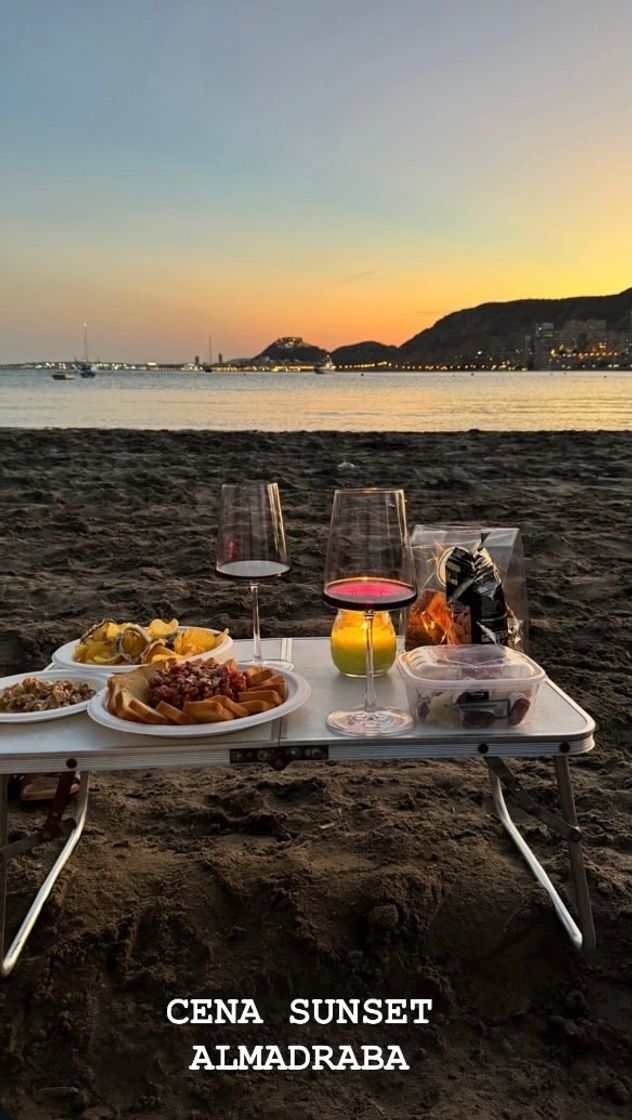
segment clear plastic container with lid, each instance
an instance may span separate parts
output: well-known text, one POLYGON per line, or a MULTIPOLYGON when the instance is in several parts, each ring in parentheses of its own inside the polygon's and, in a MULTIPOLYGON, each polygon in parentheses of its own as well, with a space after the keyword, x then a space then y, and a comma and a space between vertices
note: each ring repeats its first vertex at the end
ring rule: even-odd
POLYGON ((411 712, 417 721, 469 730, 483 730, 518 726, 526 719, 534 704, 539 686, 546 677, 545 671, 527 656, 511 648, 489 645, 424 646, 399 655, 396 665, 404 680, 411 712))

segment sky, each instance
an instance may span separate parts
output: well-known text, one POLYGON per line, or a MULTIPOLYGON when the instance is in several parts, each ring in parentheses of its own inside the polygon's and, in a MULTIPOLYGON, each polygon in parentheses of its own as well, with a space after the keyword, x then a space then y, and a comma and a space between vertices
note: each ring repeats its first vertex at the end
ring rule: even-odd
POLYGON ((632 273, 632 67, 632 4, 627 0, 251 0, 0 0, 0 362, 80 355, 83 321, 87 321, 91 359, 180 361, 208 353, 208 334, 224 357, 255 354, 280 335, 295 334, 328 348, 369 338, 399 344, 453 310, 492 300, 613 293, 630 285, 632 273))

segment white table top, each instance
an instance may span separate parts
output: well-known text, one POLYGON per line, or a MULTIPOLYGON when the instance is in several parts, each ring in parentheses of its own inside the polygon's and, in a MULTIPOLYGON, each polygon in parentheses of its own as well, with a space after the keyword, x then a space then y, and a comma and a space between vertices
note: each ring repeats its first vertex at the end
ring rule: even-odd
MULTIPOLYGON (((543 684, 527 721, 515 730, 458 731, 418 724, 404 736, 375 741, 339 735, 326 728, 325 715, 334 708, 362 704, 364 681, 341 676, 331 663, 328 639, 300 638, 292 640, 290 656, 297 672, 309 680, 313 694, 304 706, 286 717, 239 732, 202 739, 158 739, 153 735, 124 734, 99 726, 84 713, 46 722, 0 725, 0 773, 48 772, 79 768, 87 771, 218 766, 263 761, 281 769, 288 761, 351 760, 490 757, 496 756, 520 758, 578 754, 592 750, 595 725, 591 717, 550 681, 543 684)), ((395 669, 375 682, 379 703, 407 707, 403 682, 395 669)), ((250 657, 251 643, 235 642, 235 655, 238 660, 250 657)), ((264 641, 264 656, 279 656, 279 640, 264 641)))

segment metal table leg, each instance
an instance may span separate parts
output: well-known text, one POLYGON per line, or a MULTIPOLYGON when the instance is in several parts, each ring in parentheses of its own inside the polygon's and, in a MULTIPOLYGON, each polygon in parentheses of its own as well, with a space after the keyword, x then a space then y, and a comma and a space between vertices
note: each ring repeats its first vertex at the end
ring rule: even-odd
MULTIPOLYGON (((60 873, 67 862, 80 838, 86 820, 89 788, 89 773, 82 772, 77 796, 76 811, 68 837, 35 897, 1 964, 0 977, 5 978, 10 974, 16 963, 44 905, 60 873)), ((7 800, 8 778, 5 774, 0 779, 0 952, 4 955, 6 916, 7 879, 8 863, 12 855, 27 849, 23 842, 17 842, 15 846, 8 845, 8 804, 7 800)), ((32 848, 38 841, 28 843, 28 848, 32 848)))
MULTIPOLYGON (((596 948, 596 935, 580 837, 576 840, 569 839, 568 848, 572 873, 575 899, 583 935, 583 949, 589 953, 596 948)), ((554 759, 558 788, 563 816, 570 825, 578 826, 570 774, 569 761, 567 757, 561 756, 554 759)))
POLYGON ((0 955, 4 953, 6 917, 7 871, 7 861, 2 856, 8 840, 8 797, 9 775, 0 774, 0 955))
POLYGON ((567 840, 570 857, 575 897, 581 925, 580 929, 558 892, 511 818, 504 796, 502 783, 497 773, 488 767, 491 788, 498 817, 537 880, 549 896, 560 920, 576 949, 589 952, 595 949, 596 938, 581 846, 581 834, 578 829, 567 757, 554 758, 561 807, 564 820, 571 828, 571 835, 567 840))

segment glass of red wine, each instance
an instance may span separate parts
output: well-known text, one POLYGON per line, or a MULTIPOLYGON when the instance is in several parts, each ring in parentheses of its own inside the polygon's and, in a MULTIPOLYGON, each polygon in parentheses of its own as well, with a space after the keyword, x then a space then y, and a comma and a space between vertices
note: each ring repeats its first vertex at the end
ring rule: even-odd
POLYGON ((223 577, 248 583, 252 596, 253 655, 250 664, 257 666, 264 665, 292 669, 292 663, 283 659, 262 659, 259 612, 259 582, 277 579, 286 573, 290 566, 286 543, 278 484, 273 482, 255 481, 235 484, 224 484, 221 488, 216 557, 216 571, 223 577))
POLYGON ((357 737, 377 737, 404 733, 412 726, 412 718, 407 711, 378 705, 375 693, 373 649, 373 621, 375 612, 395 610, 411 605, 417 597, 413 558, 407 532, 404 491, 400 489, 366 489, 335 490, 326 555, 323 598, 327 604, 337 609, 364 611, 366 623, 366 690, 364 706, 348 710, 336 710, 327 717, 327 725, 333 730, 357 737))

